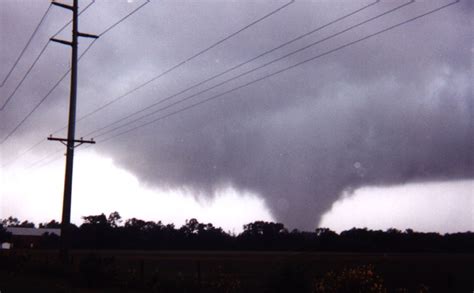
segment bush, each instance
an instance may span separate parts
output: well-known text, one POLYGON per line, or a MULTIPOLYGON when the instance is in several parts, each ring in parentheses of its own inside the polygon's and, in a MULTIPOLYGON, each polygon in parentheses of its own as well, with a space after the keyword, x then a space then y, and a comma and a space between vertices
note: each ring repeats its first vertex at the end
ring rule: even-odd
POLYGON ((365 266, 361 266, 353 268, 346 268, 341 271, 337 272, 332 271, 325 274, 322 279, 315 281, 314 292, 349 292, 353 293, 360 292, 367 292, 376 293, 387 292, 387 290, 383 284, 383 279, 374 272, 373 266, 369 265, 365 266))

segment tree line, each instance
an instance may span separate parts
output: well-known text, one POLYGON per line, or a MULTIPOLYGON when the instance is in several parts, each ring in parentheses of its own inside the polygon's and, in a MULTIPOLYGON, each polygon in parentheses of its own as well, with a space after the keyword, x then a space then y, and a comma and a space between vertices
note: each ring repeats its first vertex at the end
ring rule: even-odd
MULTIPOLYGON (((396 229, 380 230, 369 230, 365 228, 354 228, 338 233, 326 228, 317 228, 313 231, 302 231, 295 229, 290 231, 281 223, 257 221, 244 225, 243 231, 239 234, 226 233, 222 228, 216 227, 210 223, 201 223, 195 219, 187 220, 185 224, 178 228, 173 224, 164 224, 160 221, 156 222, 133 218, 123 221, 118 212, 113 212, 107 218, 105 214, 85 216, 80 226, 71 225, 71 246, 76 249, 125 249, 148 250, 245 250, 268 251, 340 251, 363 252, 474 252, 474 232, 468 232, 445 234, 416 232, 410 229, 402 231, 396 229)), ((11 241, 12 235, 6 231, 6 227, 25 227, 34 228, 35 224, 28 221, 21 221, 16 218, 10 217, 1 221, 0 228, 0 242, 11 241)), ((59 247, 59 237, 54 234, 44 233, 35 248, 40 249, 51 249, 59 247)), ((39 228, 60 228, 60 222, 53 220, 47 223, 39 224, 39 228)))

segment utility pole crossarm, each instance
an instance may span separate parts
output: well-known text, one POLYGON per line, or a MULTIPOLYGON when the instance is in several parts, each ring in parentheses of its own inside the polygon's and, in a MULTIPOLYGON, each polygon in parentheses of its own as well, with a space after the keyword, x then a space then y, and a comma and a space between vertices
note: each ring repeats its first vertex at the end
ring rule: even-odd
POLYGON ((91 34, 84 33, 78 32, 78 36, 81 37, 91 38, 95 39, 99 38, 99 36, 91 34))
POLYGON ((51 41, 67 45, 72 46, 73 46, 73 43, 71 42, 66 41, 58 39, 52 38, 50 38, 51 41))
POLYGON ((74 11, 74 6, 72 6, 61 3, 53 1, 52 0, 51 4, 54 5, 67 9, 72 10, 70 11, 74 11))
MULTIPOLYGON (((75 139, 74 138, 73 143, 77 143, 77 144, 73 146, 76 147, 85 143, 91 144, 95 144, 96 142, 92 139, 88 140, 84 140, 82 137, 79 139, 75 139)), ((47 139, 47 140, 54 141, 58 141, 62 143, 67 146, 68 140, 67 138, 60 138, 52 137, 52 135, 50 135, 47 139)))

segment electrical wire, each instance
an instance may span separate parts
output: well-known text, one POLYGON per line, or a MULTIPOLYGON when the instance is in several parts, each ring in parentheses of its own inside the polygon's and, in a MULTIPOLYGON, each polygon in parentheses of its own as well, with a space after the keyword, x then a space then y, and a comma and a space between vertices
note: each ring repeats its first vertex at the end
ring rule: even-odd
MULTIPOLYGON (((99 37, 103 36, 106 33, 122 22, 144 6, 150 2, 150 0, 147 1, 132 11, 115 23, 99 34, 99 37)), ((44 142, 46 141, 43 139, 32 146, 20 154, 14 161, 18 160, 20 158, 44 142)), ((59 152, 53 152, 32 164, 27 168, 29 169, 47 159, 53 155, 57 154, 59 152)), ((70 72, 69 69, 59 80, 53 87, 47 95, 48 96, 70 72)), ((82 56, 86 54, 87 52, 93 45, 97 40, 97 38, 92 41, 90 45, 86 48, 78 59, 79 61, 82 56)), ((56 34, 54 34, 52 38, 56 37, 58 34, 70 24, 71 24, 72 20, 71 20, 63 26, 56 34)), ((95 2, 95 0, 91 0, 93 1, 88 5, 80 12, 79 12, 78 16, 95 2)), ((44 165, 47 165, 57 159, 49 162, 44 165)), ((6 165, 9 165, 14 162, 11 162, 6 165)))
POLYGON ((340 50, 347 47, 375 36, 386 32, 395 28, 416 20, 423 17, 441 10, 450 6, 458 3, 460 1, 458 0, 427 12, 387 28, 357 40, 338 47, 336 48, 308 59, 268 75, 225 92, 211 97, 207 99, 178 110, 136 127, 117 134, 101 141, 101 142, 105 142, 126 134, 134 130, 156 122, 184 111, 188 110, 197 106, 218 98, 229 93, 250 85, 270 77, 306 63, 340 50))
POLYGON ((41 167, 47 165, 52 162, 58 159, 60 158, 54 158, 54 160, 52 160, 44 164, 40 164, 47 160, 52 158, 54 156, 61 152, 65 153, 64 152, 64 150, 60 149, 62 150, 57 150, 48 154, 37 160, 31 164, 27 167, 26 166, 26 170, 32 169, 37 167, 41 167))
POLYGON ((47 48, 49 44, 49 41, 45 43, 45 44, 38 55, 25 73, 20 81, 12 92, 6 99, 4 103, 0 109, 0 111, 3 111, 6 106, 16 93, 28 76, 33 69, 36 64, 44 53, 47 48))
MULTIPOLYGON (((71 24, 73 20, 72 19, 68 22, 55 33, 52 37, 53 38, 54 38, 60 33, 69 25, 71 24)), ((92 0, 87 6, 78 13, 78 17, 79 16, 84 12, 87 11, 88 8, 95 3, 96 0, 92 0)))
MULTIPOLYGON (((0 111, 3 111, 6 106, 16 93, 33 69, 36 64, 44 53, 48 46, 51 40, 48 40, 43 47, 38 55, 25 73, 20 81, 1 107, 0 106, 0 111)), ((34 33, 31 37, 24 49, 15 63, 7 77, 10 75, 16 65, 19 61, 24 52, 31 41, 34 35, 37 31, 39 27, 39 24, 34 33)), ((60 33, 73 21, 69 21, 55 33, 53 37, 57 36, 60 33)), ((80 15, 90 7, 96 0, 91 1, 79 14, 80 15)), ((40 23, 42 23, 46 15, 46 12, 40 23)), ((49 5, 47 12, 48 12, 52 4, 49 5)))
POLYGON ((105 34, 127 19, 129 17, 135 13, 150 2, 150 0, 146 0, 146 2, 139 6, 135 9, 120 19, 120 20, 109 27, 101 33, 100 32, 99 37, 103 36, 105 34))
MULTIPOLYGON (((118 126, 95 137, 100 137, 107 133, 117 130, 131 124, 165 110, 171 107, 195 97, 223 85, 254 72, 302 51, 340 35, 361 26, 398 10, 415 2, 412 0, 410 1, 367 19, 349 27, 319 40, 313 42, 301 48, 295 50, 280 57, 274 59, 264 64, 244 72, 238 75, 225 80, 213 86, 207 88, 168 105, 134 119, 120 126, 118 126)), ((128 119, 138 114, 148 110, 160 104, 173 98, 184 91, 179 92, 179 93, 171 95, 139 110, 125 116, 107 125, 93 131, 84 136, 91 136, 128 119)), ((216 74, 212 79, 220 75, 222 74, 216 74)), ((195 85, 185 90, 185 91, 196 86, 195 85)))
MULTIPOLYGON (((4 137, 0 145, 6 142, 23 124, 41 105, 51 94, 59 85, 70 72, 71 71, 70 67, 48 92, 33 108, 13 129, 13 130, 4 137)), ((127 18, 132 14, 128 14, 122 18, 118 21, 102 32, 100 35, 102 35, 106 32, 110 31, 110 27, 114 27, 119 23, 123 22, 123 20, 127 18)), ((78 63, 84 55, 88 52, 97 39, 94 39, 78 58, 78 63)), ((132 13, 136 13, 139 9, 135 9, 132 13)), ((145 4, 149 3, 149 1, 139 7, 142 8, 145 4)), ((67 25, 62 28, 63 30, 67 25)), ((87 8, 93 3, 88 6, 87 8)))
POLYGON ((45 141, 45 139, 41 139, 43 140, 39 141, 33 145, 28 148, 28 149, 24 151, 14 159, 7 163, 2 165, 4 168, 10 165, 15 161, 16 161, 22 157, 26 154, 34 149, 40 145, 45 141))
MULTIPOLYGON (((366 9, 373 5, 377 4, 381 0, 378 0, 365 6, 352 12, 314 29, 297 37, 278 46, 264 52, 259 55, 239 64, 228 69, 202 81, 191 86, 177 93, 172 95, 156 104, 158 104, 175 97, 208 82, 245 65, 255 60, 275 51, 292 43, 314 33, 323 29, 331 25, 349 17, 366 9)), ((132 90, 122 95, 115 98, 110 101, 86 114, 79 118, 76 122, 79 122, 92 115, 110 106, 114 103, 129 95, 135 91, 133 88, 132 90)), ((52 133, 55 134, 67 128, 67 126, 65 126, 52 133)), ((145 82, 145 83, 140 85, 135 88, 139 88, 149 83, 145 82)))
MULTIPOLYGON (((296 0, 292 0, 247 25, 235 32, 218 41, 210 46, 202 50, 176 65, 150 80, 145 84, 141 85, 138 89, 137 87, 123 96, 128 95, 151 82, 176 69, 184 64, 201 55, 222 43, 238 34, 254 25, 275 14, 281 10, 294 3, 296 0)), ((2 144, 23 124, 54 90, 65 77, 69 73, 70 69, 55 85, 47 94, 23 120, 14 128, 12 132, 7 135, 2 142, 2 144)), ((149 3, 149 0, 128 14, 119 21, 108 28, 98 35, 101 36, 106 33, 147 4, 149 3)), ((37 143, 32 147, 28 149, 25 153, 30 151, 41 144, 45 140, 41 140, 43 141, 37 143)), ((83 54, 86 53, 95 41, 95 39, 90 46, 85 50, 83 54)), ((61 131, 67 127, 63 127, 63 128, 56 130, 54 134, 61 131)), ((77 120, 77 122, 84 118, 86 117, 82 117, 77 120)), ((23 153, 21 156, 25 154, 23 153)))
MULTIPOLYGON (((253 26, 258 23, 275 14, 285 8, 294 3, 295 0, 292 0, 270 12, 236 31, 219 40, 211 45, 187 58, 161 73, 153 77, 147 81, 133 88, 127 92, 115 98, 101 106, 86 114, 78 118, 75 123, 77 123, 94 114, 118 101, 128 96, 151 83, 155 81, 178 68, 182 66, 186 63, 196 58, 222 43, 253 26)), ((67 125, 61 128, 54 131, 53 134, 55 134, 67 128, 67 125)))
MULTIPOLYGON (((6 142, 29 118, 42 104, 51 94, 59 85, 71 71, 71 69, 67 70, 62 76, 40 101, 35 105, 32 109, 9 133, 5 136, 0 144, 0 145, 6 142)), ((78 58, 78 62, 84 55, 87 52, 87 48, 78 58)), ((91 42, 88 47, 89 49, 93 44, 94 42, 91 42)))
MULTIPOLYGON (((12 164, 17 161, 25 155, 41 145, 45 142, 46 142, 46 139, 41 139, 30 147, 21 153, 15 158, 7 163, 2 165, 2 167, 6 167, 12 164)), ((68 74, 71 71, 69 71, 65 73, 53 87, 47 95, 51 94, 51 93, 68 74)), ((72 20, 68 22, 59 29, 53 36, 53 38, 57 36, 59 34, 70 24, 71 24, 72 20)), ((79 16, 95 3, 95 0, 93 0, 77 14, 79 16)), ((94 39, 91 44, 87 47, 78 59, 80 60, 80 59, 90 48, 97 39, 94 39)), ((9 138, 7 136, 5 140, 9 138)), ((13 130, 16 131, 16 129, 13 130)))
POLYGON ((461 0, 457 0, 437 8, 416 16, 404 21, 363 37, 317 55, 272 73, 224 92, 210 97, 193 104, 160 117, 127 130, 114 135, 101 141, 103 143, 138 129, 157 122, 166 118, 188 110, 211 101, 230 93, 249 86, 256 83, 276 75, 292 69, 317 59, 361 42, 394 29, 444 9, 450 6, 457 4, 461 0))
MULTIPOLYGON (((283 5, 247 25, 235 32, 223 38, 188 58, 150 80, 149 81, 119 97, 120 98, 128 95, 177 68, 210 50, 225 41, 231 38, 254 25, 275 14, 291 4, 296 0, 291 0, 283 5)), ((0 144, 2 144, 10 138, 17 130, 37 109, 57 87, 67 75, 70 71, 70 68, 59 80, 53 87, 26 116, 3 140, 0 144)), ((118 21, 98 35, 101 36, 108 32, 150 2, 148 0, 144 3, 118 21)), ((9 165, 17 160, 28 152, 29 152, 46 141, 42 139, 17 157, 8 164, 9 165)), ((97 39, 93 39, 95 40, 88 46, 79 59, 87 52, 97 39)), ((55 134, 65 129, 67 126, 52 132, 55 134)), ((84 116, 75 121, 77 122, 85 118, 84 116)), ((63 27, 64 29, 70 22, 63 27)), ((93 115, 90 113, 85 116, 93 115)))
MULTIPOLYGON (((40 20, 27 42, 23 49, 21 51, 19 55, 3 80, 0 85, 0 87, 3 87, 5 83, 8 79, 18 64, 23 55, 29 46, 32 40, 38 31, 41 25, 45 19, 50 10, 52 6, 51 2, 50 4, 43 15, 40 20)), ((6 104, 8 102, 5 102, 5 105, 2 106, 0 110, 4 108, 6 104)))

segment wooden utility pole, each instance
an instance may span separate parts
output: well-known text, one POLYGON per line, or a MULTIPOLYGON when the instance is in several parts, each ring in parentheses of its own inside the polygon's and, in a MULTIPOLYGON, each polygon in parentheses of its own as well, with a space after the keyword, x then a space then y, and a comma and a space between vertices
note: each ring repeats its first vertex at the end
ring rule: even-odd
POLYGON ((78 37, 98 38, 98 36, 78 32, 78 0, 73 0, 73 4, 72 6, 52 1, 52 4, 72 11, 73 15, 72 28, 72 42, 51 38, 51 41, 71 46, 72 47, 71 70, 70 95, 69 111, 68 130, 67 139, 61 138, 53 138, 51 135, 47 140, 52 140, 59 141, 66 145, 66 164, 64 190, 61 229, 61 241, 60 256, 64 262, 68 262, 68 252, 70 241, 69 233, 70 225, 73 170, 74 154, 74 148, 80 144, 87 143, 96 143, 92 140, 75 140, 76 109, 77 93, 77 74, 78 52, 78 37))

